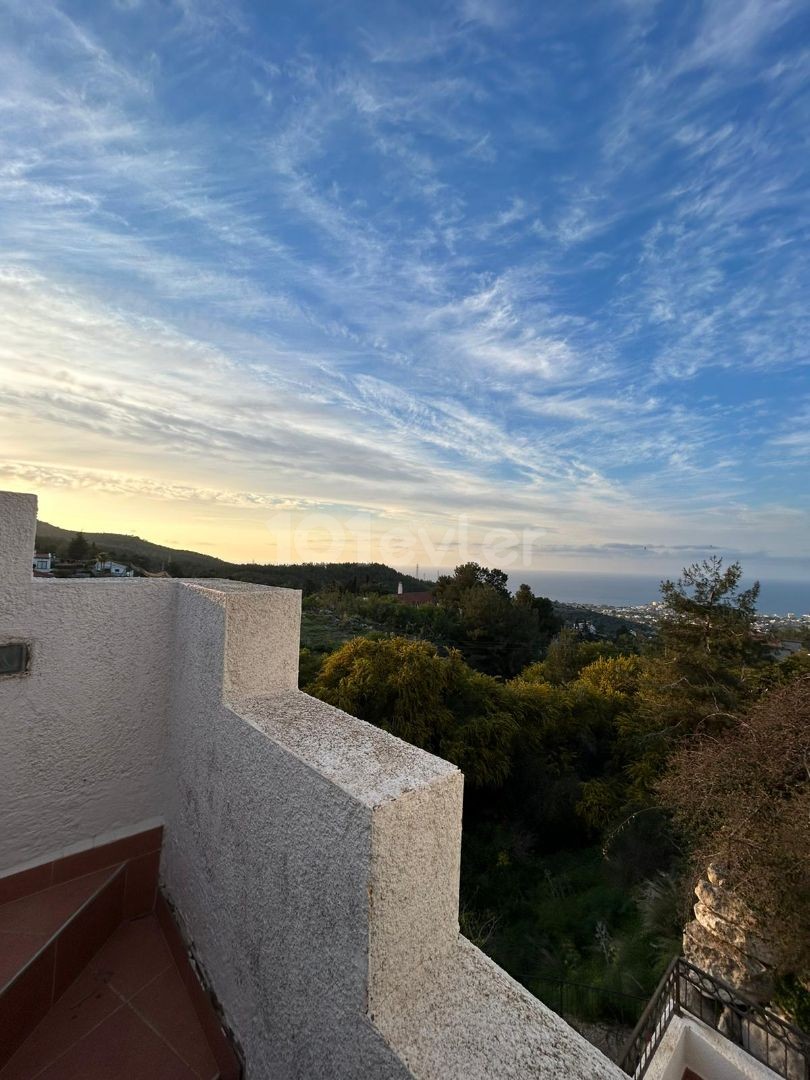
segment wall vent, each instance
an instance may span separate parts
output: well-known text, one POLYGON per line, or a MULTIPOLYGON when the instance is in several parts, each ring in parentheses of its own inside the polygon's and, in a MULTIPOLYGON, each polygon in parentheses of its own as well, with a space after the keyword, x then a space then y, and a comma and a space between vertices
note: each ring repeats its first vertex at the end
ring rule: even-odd
POLYGON ((9 642, 0 644, 0 678, 27 674, 29 670, 30 656, 29 645, 25 642, 9 642))

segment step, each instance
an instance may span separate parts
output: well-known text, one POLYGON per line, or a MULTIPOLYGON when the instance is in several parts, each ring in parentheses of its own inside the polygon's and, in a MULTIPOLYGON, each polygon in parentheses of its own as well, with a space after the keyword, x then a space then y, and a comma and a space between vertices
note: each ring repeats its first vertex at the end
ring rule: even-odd
POLYGON ((113 881, 120 872, 121 866, 98 871, 59 884, 0 906, 0 994, 50 941, 59 937, 60 932, 81 909, 107 884, 113 881))
POLYGON ((5 976, 0 995, 0 1063, 5 1064, 121 922, 123 917, 126 877, 124 864, 66 881, 0 906, 0 947, 3 951, 0 964, 5 976))
POLYGON ((154 830, 0 880, 0 968, 0 1080, 118 1080, 239 1080, 240 1067, 210 998, 201 983, 166 901, 156 892, 161 830, 154 830), (97 868, 129 853, 133 858, 97 868))

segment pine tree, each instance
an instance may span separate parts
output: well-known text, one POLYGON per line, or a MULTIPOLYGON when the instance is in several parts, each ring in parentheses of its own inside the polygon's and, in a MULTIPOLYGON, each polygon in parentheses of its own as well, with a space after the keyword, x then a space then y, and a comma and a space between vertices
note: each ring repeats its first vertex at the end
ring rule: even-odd
POLYGON ((69 559, 76 561, 84 561, 89 557, 90 551, 90 545, 82 532, 78 532, 70 541, 67 550, 67 555, 69 559))

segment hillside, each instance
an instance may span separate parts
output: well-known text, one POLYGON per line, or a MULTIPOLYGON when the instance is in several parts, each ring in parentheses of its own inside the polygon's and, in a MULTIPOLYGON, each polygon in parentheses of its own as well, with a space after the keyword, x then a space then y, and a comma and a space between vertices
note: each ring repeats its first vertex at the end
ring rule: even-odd
MULTIPOLYGON (((421 580, 379 563, 235 564, 206 554, 167 547, 133 536, 122 534, 85 532, 86 539, 108 555, 150 571, 166 569, 175 576, 190 577, 223 577, 275 586, 301 589, 308 594, 334 586, 357 592, 364 591, 394 593, 400 581, 408 591, 428 588, 434 583, 421 580)), ((76 533, 44 522, 37 522, 37 550, 63 551, 76 533)))
MULTIPOLYGON (((86 532, 85 536, 88 541, 95 544, 99 550, 150 570, 157 570, 170 563, 181 568, 184 576, 230 576, 229 571, 233 564, 206 554, 166 547, 137 537, 124 534, 86 532)), ((59 551, 65 547, 76 534, 72 531, 64 529, 45 522, 37 522, 37 549, 59 551)))

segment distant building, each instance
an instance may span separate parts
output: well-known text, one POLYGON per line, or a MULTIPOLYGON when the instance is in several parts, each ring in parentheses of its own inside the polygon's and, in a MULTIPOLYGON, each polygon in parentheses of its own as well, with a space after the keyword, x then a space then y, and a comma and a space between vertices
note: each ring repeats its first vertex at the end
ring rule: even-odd
POLYGON ((33 570, 40 574, 50 574, 52 570, 53 559, 54 557, 52 553, 35 553, 33 557, 33 570))
POLYGON ((398 602, 410 606, 414 606, 435 605, 436 601, 435 597, 432 591, 428 590, 424 591, 404 591, 403 583, 399 582, 396 598, 398 602))
POLYGON ((134 577, 134 571, 130 565, 110 560, 96 562, 94 568, 95 572, 101 574, 106 574, 117 577, 134 577))

